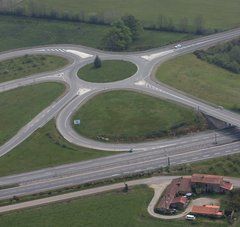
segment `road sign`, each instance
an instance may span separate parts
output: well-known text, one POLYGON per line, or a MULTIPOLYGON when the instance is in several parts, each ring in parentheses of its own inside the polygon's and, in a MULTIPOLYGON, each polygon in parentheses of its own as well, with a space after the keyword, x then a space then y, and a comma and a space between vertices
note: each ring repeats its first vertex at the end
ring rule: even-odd
POLYGON ((80 119, 76 119, 78 120, 74 120, 74 125, 80 125, 80 119))

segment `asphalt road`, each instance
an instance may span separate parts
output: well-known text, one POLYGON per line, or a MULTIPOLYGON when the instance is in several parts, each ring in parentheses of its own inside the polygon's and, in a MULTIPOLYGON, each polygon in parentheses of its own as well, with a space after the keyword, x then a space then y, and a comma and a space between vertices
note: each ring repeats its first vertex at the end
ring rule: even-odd
POLYGON ((65 57, 69 59, 70 63, 67 67, 56 72, 35 75, 25 78, 0 84, 0 92, 1 92, 32 84, 50 81, 55 81, 65 83, 68 88, 65 94, 40 113, 25 126, 11 139, 0 148, 0 157, 6 154, 54 117, 57 119, 56 123, 59 131, 65 139, 72 143, 83 146, 100 150, 126 151, 133 147, 134 153, 121 154, 99 159, 51 168, 33 172, 12 176, 0 178, 0 186, 8 184, 12 184, 19 183, 19 187, 2 190, 0 190, 0 199, 12 197, 14 195, 20 195, 29 194, 75 184, 81 184, 86 182, 129 174, 157 168, 167 165, 167 157, 171 159, 171 164, 175 164, 186 163, 240 152, 239 132, 237 128, 215 132, 207 132, 175 139, 135 144, 107 144, 85 138, 77 134, 71 127, 71 116, 78 108, 94 96, 102 92, 110 90, 128 89, 143 92, 158 97, 174 101, 198 110, 210 116, 225 122, 226 124, 235 126, 240 128, 240 115, 186 95, 179 91, 170 88, 154 80, 151 74, 155 67, 169 59, 223 42, 240 36, 240 28, 226 32, 220 33, 197 39, 183 42, 181 48, 175 49, 173 44, 166 47, 137 53, 115 53, 105 52, 80 46, 70 45, 60 45, 39 47, 22 50, 7 52, 0 54, 0 61, 28 54, 51 54, 65 57), (85 65, 93 61, 95 55, 99 55, 101 59, 116 59, 130 61, 137 65, 138 71, 131 77, 121 81, 103 84, 99 83, 90 83, 82 80, 77 77, 77 71, 85 65), (214 143, 217 136, 217 144, 214 143))

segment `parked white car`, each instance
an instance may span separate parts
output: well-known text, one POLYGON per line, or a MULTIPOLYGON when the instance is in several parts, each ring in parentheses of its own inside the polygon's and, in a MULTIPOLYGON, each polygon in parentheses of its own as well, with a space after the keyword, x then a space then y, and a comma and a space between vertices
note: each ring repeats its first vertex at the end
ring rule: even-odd
POLYGON ((195 220, 197 218, 193 215, 186 215, 185 219, 188 220, 195 220))

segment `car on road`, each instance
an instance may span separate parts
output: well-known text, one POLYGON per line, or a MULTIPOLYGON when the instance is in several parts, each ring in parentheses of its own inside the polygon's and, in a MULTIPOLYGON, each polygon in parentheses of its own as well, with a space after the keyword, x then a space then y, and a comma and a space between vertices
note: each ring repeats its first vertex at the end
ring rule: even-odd
POLYGON ((176 49, 178 49, 182 47, 182 45, 180 44, 178 44, 173 47, 176 49))

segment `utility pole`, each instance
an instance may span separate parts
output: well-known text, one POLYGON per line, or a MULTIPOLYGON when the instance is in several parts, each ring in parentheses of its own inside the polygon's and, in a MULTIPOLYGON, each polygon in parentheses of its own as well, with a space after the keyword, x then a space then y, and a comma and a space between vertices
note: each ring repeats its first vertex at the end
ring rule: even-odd
POLYGON ((168 155, 167 159, 168 157, 168 165, 170 168, 170 157, 168 155))

